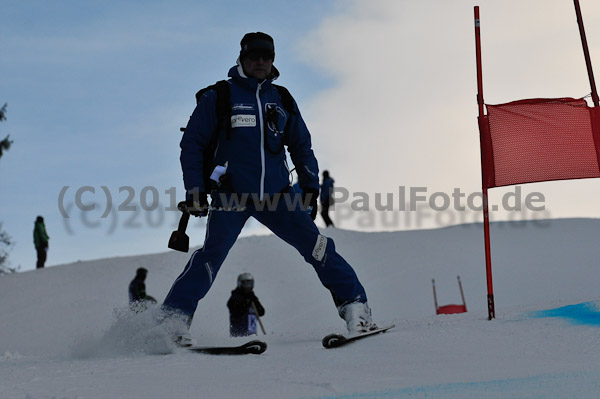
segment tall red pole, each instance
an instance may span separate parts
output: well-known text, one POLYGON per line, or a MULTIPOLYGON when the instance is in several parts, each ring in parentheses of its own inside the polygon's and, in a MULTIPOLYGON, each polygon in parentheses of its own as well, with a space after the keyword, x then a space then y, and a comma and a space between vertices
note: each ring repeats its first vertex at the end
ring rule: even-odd
MULTIPOLYGON (((491 261, 490 229, 489 224, 488 189, 484 176, 484 171, 486 167, 483 156, 483 147, 481 152, 482 172, 482 183, 483 205, 484 231, 485 254, 486 268, 488 313, 488 320, 495 318, 495 311, 492 276, 491 261)), ((485 116, 484 109, 482 68, 481 53, 480 28, 479 6, 474 6, 475 28, 476 51, 477 73, 477 85, 478 89, 477 100, 479 111, 479 118, 480 124, 485 116)))
POLYGON ((481 47, 480 32, 480 27, 479 6, 474 6, 475 28, 476 51, 477 73, 477 86, 478 90, 477 97, 477 101, 479 109, 479 116, 480 118, 484 116, 483 84, 482 75, 481 47))
POLYGON ((582 14, 580 9, 579 0, 574 0, 574 3, 582 44, 590 83, 592 99, 595 107, 598 107, 600 104, 598 94, 596 88, 591 61, 586 38, 585 31, 583 23, 582 14))

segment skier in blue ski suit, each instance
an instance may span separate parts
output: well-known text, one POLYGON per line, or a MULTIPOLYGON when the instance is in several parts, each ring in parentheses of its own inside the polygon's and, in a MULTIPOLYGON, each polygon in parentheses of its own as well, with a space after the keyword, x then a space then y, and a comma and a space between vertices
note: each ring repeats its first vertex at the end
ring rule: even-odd
POLYGON ((254 217, 279 237, 294 247, 315 270, 322 284, 330 290, 341 317, 347 319, 358 312, 345 310, 349 304, 357 304, 369 314, 360 320, 371 322, 365 291, 351 266, 336 252, 333 240, 320 234, 314 222, 319 191, 318 164, 311 147, 311 137, 295 102, 293 112, 288 112, 278 91, 272 83, 280 74, 272 64, 275 55, 272 37, 257 31, 245 35, 241 42, 241 49, 237 64, 228 71, 231 111, 229 132, 226 125, 219 122, 216 110, 217 90, 208 90, 198 100, 198 104, 190 118, 181 142, 181 163, 188 207, 193 216, 208 216, 205 240, 202 248, 194 252, 181 274, 175 281, 163 304, 163 309, 184 315, 190 324, 198 302, 208 292, 220 268, 248 218, 254 217), (212 183, 204 180, 203 153, 213 134, 217 134, 218 142, 214 155, 212 183), (290 184, 290 173, 286 160, 285 145, 296 168, 303 193, 300 201, 290 184), (305 211, 309 202, 313 209, 310 214, 305 211), (212 201, 208 212, 208 192, 212 201))

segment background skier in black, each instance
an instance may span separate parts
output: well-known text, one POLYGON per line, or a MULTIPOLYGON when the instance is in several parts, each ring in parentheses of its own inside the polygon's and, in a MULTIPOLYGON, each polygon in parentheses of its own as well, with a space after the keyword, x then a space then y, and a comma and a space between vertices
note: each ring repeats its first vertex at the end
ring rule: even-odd
POLYGON ((254 278, 249 272, 238 275, 237 286, 227 303, 230 314, 230 336, 245 336, 257 334, 257 312, 259 317, 265 315, 265 310, 254 293, 253 291, 254 285, 254 278), (253 307, 253 303, 256 309, 256 313, 253 307))
POLYGON ((320 194, 321 210, 321 215, 326 224, 326 227, 333 226, 333 223, 329 216, 329 209, 332 204, 333 206, 333 200, 332 193, 334 185, 334 180, 330 177, 329 173, 326 169, 322 174, 322 181, 320 194))
POLYGON ((143 268, 138 268, 136 271, 136 275, 134 279, 130 282, 129 287, 129 298, 130 308, 135 311, 141 311, 147 309, 147 302, 153 303, 157 303, 156 299, 146 294, 145 280, 147 276, 147 269, 143 268))
POLYGON ((45 226, 43 216, 37 216, 34 225, 33 237, 37 255, 37 261, 36 268, 39 269, 44 267, 47 257, 47 253, 49 245, 49 237, 47 234, 45 226))

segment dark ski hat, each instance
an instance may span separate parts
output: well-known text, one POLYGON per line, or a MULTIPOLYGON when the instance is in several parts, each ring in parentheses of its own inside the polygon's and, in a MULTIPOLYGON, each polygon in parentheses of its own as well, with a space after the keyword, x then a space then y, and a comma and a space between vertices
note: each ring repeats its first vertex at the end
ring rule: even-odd
POLYGON ((141 267, 136 270, 136 276, 146 276, 148 272, 148 270, 142 267, 141 267))
POLYGON ((274 43, 273 38, 269 35, 265 33, 261 32, 252 32, 244 35, 240 43, 241 47, 240 54, 240 59, 244 58, 250 54, 259 54, 272 56, 274 58, 275 54, 274 43))

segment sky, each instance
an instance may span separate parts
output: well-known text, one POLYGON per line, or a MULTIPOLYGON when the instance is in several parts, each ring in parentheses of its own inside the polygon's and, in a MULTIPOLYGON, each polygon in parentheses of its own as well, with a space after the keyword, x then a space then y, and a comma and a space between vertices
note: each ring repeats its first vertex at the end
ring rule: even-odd
MULTIPOLYGON (((143 2, 9 1, 3 2, 0 24, 0 104, 8 103, 7 120, 0 124, 0 140, 9 134, 14 143, 0 160, 0 221, 15 243, 10 258, 12 266, 25 270, 34 269, 33 220, 43 214, 51 240, 47 265, 107 257, 166 251, 169 233, 176 228, 178 213, 168 209, 184 197, 179 158, 180 126, 185 126, 195 104, 194 92, 225 77, 238 55, 240 38, 248 31, 265 31, 275 38, 277 68, 282 73, 278 82, 292 91, 312 135, 313 147, 321 168, 329 170, 340 192, 333 219, 337 227, 365 231, 428 228, 480 221, 478 198, 481 182, 477 114, 473 5, 480 5, 485 101, 492 104, 533 97, 583 97, 591 93, 572 2, 565 0, 496 1, 446 0, 407 1, 387 0, 254 2, 252 8, 242 1, 147 1, 143 2), (455 192, 462 203, 444 207, 455 192), (400 211, 402 199, 415 210, 400 211), (82 207, 96 204, 95 210, 83 211, 82 207), (394 210, 378 211, 391 203, 394 210)), ((490 190, 490 202, 500 204, 492 219, 538 223, 543 218, 600 217, 597 201, 600 185, 597 179, 563 182, 550 182, 490 190), (543 210, 510 211, 531 195, 543 196, 543 210)), ((591 0, 580 0, 593 64, 600 65, 600 6, 591 0)), ((204 220, 193 220, 188 231, 193 246, 202 244, 204 220)), ((257 222, 249 222, 244 234, 262 232, 257 222)))

